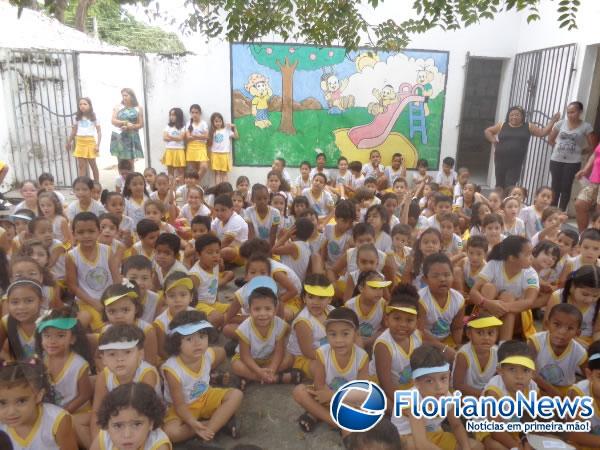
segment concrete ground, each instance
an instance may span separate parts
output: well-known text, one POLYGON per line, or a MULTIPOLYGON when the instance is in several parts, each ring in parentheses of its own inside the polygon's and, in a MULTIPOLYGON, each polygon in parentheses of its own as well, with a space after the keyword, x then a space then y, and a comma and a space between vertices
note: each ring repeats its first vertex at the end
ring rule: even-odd
MULTIPOLYGON (((241 429, 241 437, 235 441, 221 432, 211 444, 203 444, 197 439, 175 446, 175 450, 193 450, 202 448, 217 449, 231 449, 236 445, 249 444, 256 445, 263 449, 276 450, 298 450, 325 449, 334 450, 343 449, 340 433, 323 424, 317 425, 312 433, 306 433, 301 430, 297 422, 298 417, 304 412, 294 401, 292 397, 293 385, 267 385, 249 384, 245 391, 242 407, 237 415, 241 429)), ((232 281, 229 286, 219 292, 219 300, 228 302, 237 288, 232 281)), ((219 368, 223 370, 229 370, 229 365, 227 361, 219 368)), ((218 345, 223 345, 227 340, 221 335, 218 345)), ((241 268, 235 271, 237 276, 242 276, 241 268)))

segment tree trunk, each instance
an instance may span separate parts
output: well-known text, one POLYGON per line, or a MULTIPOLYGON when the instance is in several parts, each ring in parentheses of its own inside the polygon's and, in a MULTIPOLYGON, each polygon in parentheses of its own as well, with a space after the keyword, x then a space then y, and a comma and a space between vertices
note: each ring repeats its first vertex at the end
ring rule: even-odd
POLYGON ((90 7, 94 2, 94 0, 79 0, 76 10, 75 17, 75 28, 80 31, 86 32, 86 20, 88 15, 88 11, 90 7))
POLYGON ((281 119, 279 131, 291 135, 295 135, 296 133, 295 127, 293 121, 293 79, 295 70, 297 66, 298 62, 290 65, 288 58, 286 56, 284 64, 277 62, 278 65, 282 74, 282 96, 281 119))
POLYGON ((55 0, 54 7, 54 15, 57 20, 61 23, 64 23, 64 15, 65 11, 68 6, 68 0, 55 0))

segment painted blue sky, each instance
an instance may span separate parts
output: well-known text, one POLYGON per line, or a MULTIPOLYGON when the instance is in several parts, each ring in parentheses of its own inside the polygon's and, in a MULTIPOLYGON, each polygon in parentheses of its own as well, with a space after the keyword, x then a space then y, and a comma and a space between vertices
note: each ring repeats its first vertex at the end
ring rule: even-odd
MULTIPOLYGON (((232 68, 232 90, 238 90, 250 99, 251 97, 244 87, 252 73, 260 73, 269 78, 274 95, 281 95, 281 76, 280 72, 259 64, 254 59, 250 51, 250 46, 246 44, 232 44, 231 48, 232 68)), ((320 78, 324 71, 333 72, 341 79, 345 78, 357 72, 354 60, 360 52, 353 51, 348 54, 343 62, 334 66, 312 71, 302 71, 302 77, 295 76, 294 85, 294 100, 300 101, 308 97, 316 97, 324 106, 326 102, 320 87, 320 78)), ((412 58, 433 58, 438 71, 447 74, 448 55, 446 52, 426 51, 416 51, 408 50, 403 53, 412 58)), ((378 54, 380 62, 386 60, 392 53, 379 50, 378 54)), ((263 44, 273 46, 278 44, 263 44)))

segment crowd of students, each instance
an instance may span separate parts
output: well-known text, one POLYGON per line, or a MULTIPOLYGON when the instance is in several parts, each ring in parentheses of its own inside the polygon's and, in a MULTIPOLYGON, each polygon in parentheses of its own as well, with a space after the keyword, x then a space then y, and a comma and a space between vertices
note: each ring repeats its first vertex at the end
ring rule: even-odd
MULTIPOLYGON (((354 379, 371 379, 380 385, 392 406, 395 389, 416 389, 420 396, 443 396, 455 389, 470 395, 512 396, 533 390, 552 396, 591 395, 596 406, 591 433, 572 433, 560 437, 578 448, 600 448, 600 267, 600 216, 594 216, 589 228, 579 233, 566 224, 566 215, 551 205, 552 190, 538 187, 529 206, 527 191, 518 186, 484 195, 470 179, 468 169, 454 170, 452 157, 444 159, 441 170, 432 178, 425 160, 419 160, 416 171, 408 174, 401 154, 394 154, 391 167, 382 166, 380 153, 374 149, 367 164, 340 158, 335 172, 326 168, 325 154, 301 165, 299 178, 292 181, 280 157, 260 184, 240 176, 233 187, 220 173, 220 183, 203 190, 200 166, 191 165, 183 173, 134 172, 128 160, 121 163, 115 186, 102 186, 83 175, 73 182, 74 201, 66 205, 48 173, 22 184, 23 200, 8 217, 0 218, 0 287, 3 293, 0 341, 4 362, 0 367, 0 429, 7 433, 14 448, 139 448, 163 450, 194 437, 210 442, 221 429, 236 438, 241 433, 237 417, 248 384, 294 384, 291 398, 306 411, 297 420, 304 433, 313 431, 320 421, 336 428, 329 414, 329 402, 339 386, 354 379), (232 300, 223 295, 224 287, 237 285, 232 300)), ((506 432, 468 434, 459 418, 448 416, 448 426, 407 415, 391 418, 403 449, 510 449, 520 446, 520 435, 506 432)))

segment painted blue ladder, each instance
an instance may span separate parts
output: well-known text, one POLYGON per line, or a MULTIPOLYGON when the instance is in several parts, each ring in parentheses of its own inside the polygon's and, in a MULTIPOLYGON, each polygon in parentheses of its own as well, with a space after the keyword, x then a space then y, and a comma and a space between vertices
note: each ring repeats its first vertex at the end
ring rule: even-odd
POLYGON ((424 104, 421 102, 409 102, 409 134, 411 141, 417 131, 421 134, 421 142, 423 145, 427 144, 428 139, 427 137, 426 120, 424 108, 424 104))

